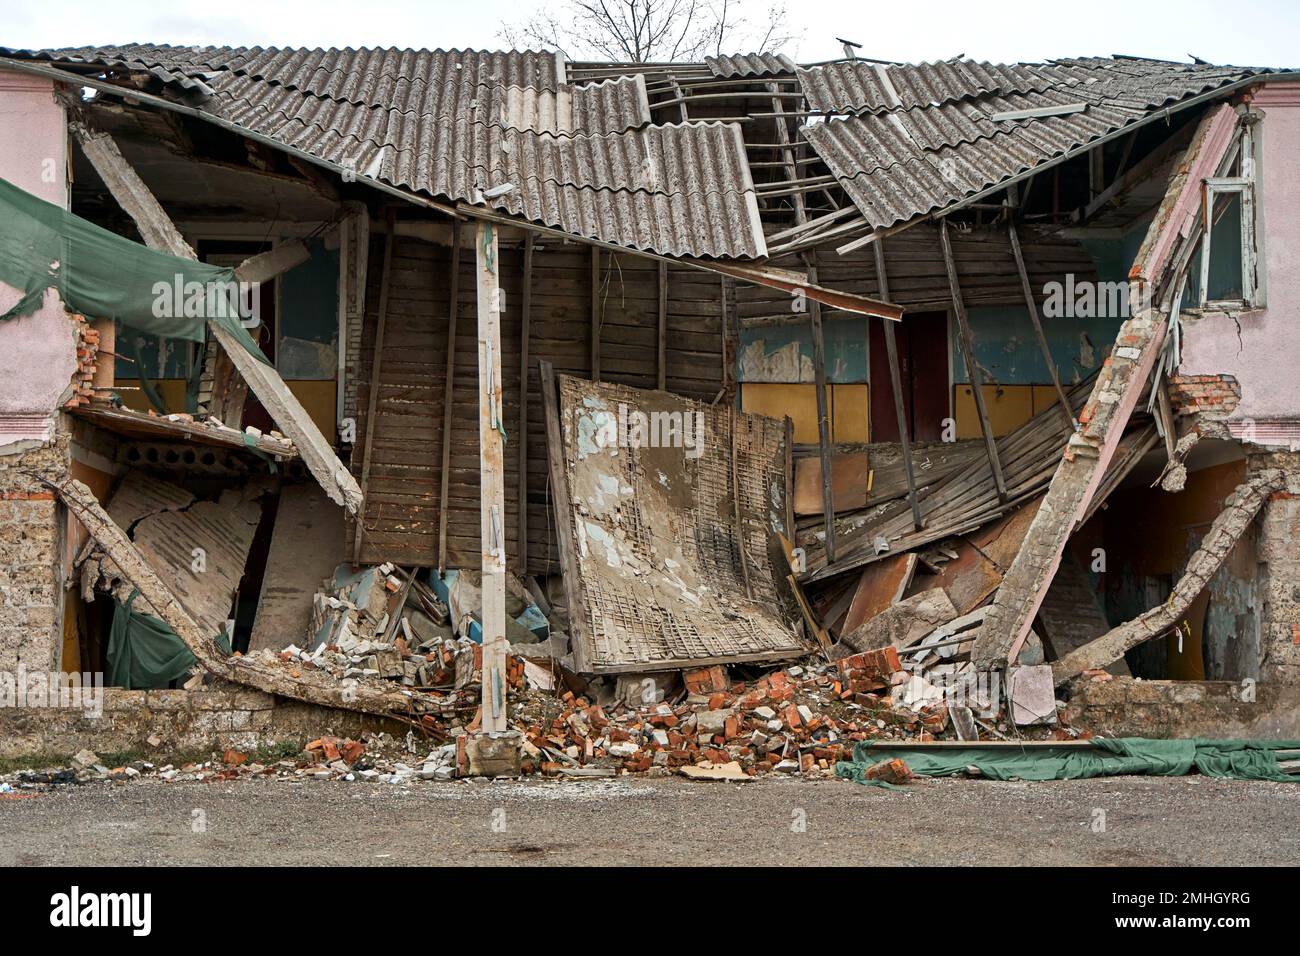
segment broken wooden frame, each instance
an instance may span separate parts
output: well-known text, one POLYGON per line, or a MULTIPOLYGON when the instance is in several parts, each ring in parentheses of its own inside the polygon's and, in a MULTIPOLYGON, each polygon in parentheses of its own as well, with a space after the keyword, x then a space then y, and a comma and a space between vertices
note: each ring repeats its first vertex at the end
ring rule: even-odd
MULTIPOLYGON (((335 455, 331 443, 320 432, 306 410, 273 368, 249 353, 230 331, 211 321, 208 326, 212 338, 286 436, 294 443, 304 463, 332 500, 346 508, 350 514, 359 514, 362 503, 361 490, 346 468, 335 455)), ((198 260, 195 254, 137 173, 126 161, 109 135, 93 130, 83 120, 70 124, 85 154, 122 208, 135 223, 148 246, 181 258, 198 260)))

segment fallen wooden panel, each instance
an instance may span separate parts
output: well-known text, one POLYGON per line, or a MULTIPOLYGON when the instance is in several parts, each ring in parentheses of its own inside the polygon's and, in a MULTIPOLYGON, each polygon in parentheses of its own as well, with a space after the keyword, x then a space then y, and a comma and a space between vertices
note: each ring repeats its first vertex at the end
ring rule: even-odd
POLYGON ((918 559, 914 553, 906 553, 864 567, 842 627, 842 633, 852 633, 865 621, 879 614, 902 599, 914 576, 918 559))
MULTIPOLYGON (((866 452, 833 455, 831 469, 833 507, 836 513, 861 509, 867 505, 871 482, 871 470, 866 452)), ((817 458, 802 458, 795 462, 794 508, 796 515, 819 515, 823 513, 821 460, 817 458)))
POLYGON ((345 556, 345 522, 339 509, 330 506, 322 491, 312 484, 285 487, 280 497, 255 620, 249 643, 249 653, 265 648, 280 650, 292 643, 301 643, 310 625, 314 596, 345 556))
POLYGON ((232 490, 224 492, 218 502, 198 501, 181 511, 164 511, 145 517, 137 523, 131 536, 138 551, 195 621, 212 635, 225 632, 234 596, 238 588, 261 513, 260 505, 232 490))
POLYGON ((277 460, 291 460, 298 457, 296 450, 290 442, 263 435, 255 437, 238 429, 218 427, 209 423, 179 418, 154 416, 132 410, 90 405, 67 409, 71 414, 87 420, 116 434, 134 438, 181 440, 214 447, 228 448, 244 452, 257 451, 272 456, 277 460))
POLYGON ((789 659, 812 649, 793 626, 798 613, 784 579, 785 568, 776 537, 785 533, 784 426, 781 422, 671 395, 560 376, 557 432, 561 437, 560 454, 552 456, 552 488, 566 488, 568 500, 555 502, 572 520, 572 551, 581 624, 574 628, 574 640, 585 645, 576 656, 591 673, 680 669, 713 663, 789 659), (663 428, 649 435, 635 431, 640 423, 681 426, 676 440, 663 428))

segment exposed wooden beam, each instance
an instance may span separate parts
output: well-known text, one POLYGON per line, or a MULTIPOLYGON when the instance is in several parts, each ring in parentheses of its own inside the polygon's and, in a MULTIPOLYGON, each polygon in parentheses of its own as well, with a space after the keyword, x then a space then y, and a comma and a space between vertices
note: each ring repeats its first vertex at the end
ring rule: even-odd
POLYGON ((599 381, 601 376, 601 337, 604 311, 601 293, 601 248, 593 246, 591 250, 590 313, 590 368, 592 381, 599 381))
MULTIPOLYGON (((891 384, 903 456, 914 529, 918 531, 922 529, 922 522, 917 494, 910 440, 910 431, 903 397, 901 376, 895 330, 891 322, 881 320, 882 324, 890 370, 891 384)), ((884 255, 884 245, 883 240, 873 245, 878 284, 878 294, 887 300, 889 294, 887 273, 884 255)))
POLYGON ((568 490, 556 378, 552 364, 544 360, 540 364, 540 377, 547 432, 547 451, 556 537, 569 622, 570 640, 575 672, 582 673, 587 669, 586 652, 591 643, 578 576, 577 559, 574 550, 573 512, 568 490))
MULTIPOLYGON (((827 378, 825 365, 824 340, 820 307, 820 303, 811 300, 808 304, 813 346, 813 356, 818 424, 818 444, 821 467, 824 529, 824 546, 828 563, 833 563, 835 559, 835 516, 832 479, 833 455, 827 378)), ((809 256, 805 256, 805 262, 811 281, 816 281, 816 267, 809 256)))
POLYGON ((449 303, 443 410, 442 408, 439 515, 438 554, 438 570, 441 575, 447 568, 447 539, 453 410, 461 245, 461 220, 454 220, 452 224, 452 242, 450 254, 449 303))
POLYGON ((1004 478, 982 391, 982 379, 975 358, 972 337, 961 293, 956 266, 949 237, 947 220, 943 218, 940 222, 940 239, 949 281, 953 309, 959 326, 959 339, 964 361, 970 381, 988 457, 999 499, 1005 503, 1008 496, 1004 478))
POLYGON ((293 239, 276 245, 269 250, 246 259, 235 270, 235 278, 241 282, 258 283, 269 281, 303 263, 310 259, 310 253, 305 243, 298 239, 293 239))
POLYGON ((668 286, 667 273, 667 262, 661 259, 658 263, 658 315, 657 338, 657 358, 656 362, 657 376, 657 389, 662 390, 666 389, 666 354, 668 286))
POLYGON ((517 498, 518 514, 518 549, 520 572, 527 571, 528 539, 528 471, 529 399, 531 295, 534 247, 532 232, 526 232, 524 236, 524 255, 521 302, 520 359, 520 401, 519 424, 516 435, 518 472, 517 498))
POLYGON ((496 229, 492 223, 478 222, 475 239, 477 280, 480 502, 482 665, 482 730, 491 734, 507 730, 506 616, 505 607, 506 542, 505 530, 504 467, 501 367, 499 252, 496 229))
MULTIPOLYGON (((382 359, 385 342, 395 230, 395 209, 390 208, 387 215, 388 227, 385 238, 376 329, 369 380, 364 444, 362 453, 360 486, 364 496, 370 473, 374 435, 377 428, 378 398, 382 380, 382 359)), ((360 565, 365 529, 364 513, 357 516, 354 533, 352 563, 360 565)))
POLYGON ((1036 301, 1028 274, 1014 221, 1009 219, 1008 228, 1011 247, 1019 275, 1026 304, 1040 349, 1049 372, 1063 413, 1071 428, 1077 430, 1079 426, 1061 384, 1057 367, 1045 335, 1036 301))

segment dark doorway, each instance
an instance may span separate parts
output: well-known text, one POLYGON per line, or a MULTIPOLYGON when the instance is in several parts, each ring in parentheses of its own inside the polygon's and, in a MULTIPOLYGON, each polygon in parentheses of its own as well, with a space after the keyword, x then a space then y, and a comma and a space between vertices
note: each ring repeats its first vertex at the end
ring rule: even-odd
MULTIPOLYGON (((898 350, 905 417, 911 441, 938 441, 942 439, 943 421, 950 414, 947 317, 945 312, 906 313, 901 321, 894 324, 898 350)), ((870 410, 872 442, 898 442, 900 438, 883 327, 879 320, 870 323, 870 410)))

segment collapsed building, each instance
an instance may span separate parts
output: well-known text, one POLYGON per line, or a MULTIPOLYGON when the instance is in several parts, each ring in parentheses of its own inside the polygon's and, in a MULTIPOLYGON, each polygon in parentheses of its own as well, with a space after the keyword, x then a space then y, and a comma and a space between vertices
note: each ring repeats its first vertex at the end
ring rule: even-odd
POLYGON ((0 205, 0 368, 0 670, 105 673, 117 699, 178 709, 221 687, 217 716, 194 732, 245 743, 272 731, 271 702, 240 709, 236 691, 386 722, 507 733, 516 692, 539 688, 585 705, 656 708, 640 752, 583 709, 581 745, 525 734, 525 751, 567 771, 610 753, 643 770, 649 750, 793 764, 875 724, 799 712, 788 675, 865 714, 904 703, 913 732, 977 739, 1042 724, 1087 734, 1295 736, 1300 674, 1300 392, 1292 373, 1298 288, 1289 273, 1300 107, 1289 72, 1120 57, 999 65, 961 59, 916 65, 852 59, 803 67, 770 52, 679 64, 582 63, 551 53, 133 46, 0 52, 0 205), (947 700, 943 685, 989 673, 1007 678, 991 699, 947 700), (685 700, 703 707, 688 747, 666 718, 685 700))

